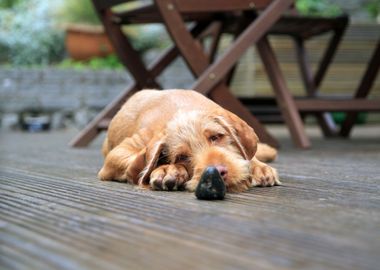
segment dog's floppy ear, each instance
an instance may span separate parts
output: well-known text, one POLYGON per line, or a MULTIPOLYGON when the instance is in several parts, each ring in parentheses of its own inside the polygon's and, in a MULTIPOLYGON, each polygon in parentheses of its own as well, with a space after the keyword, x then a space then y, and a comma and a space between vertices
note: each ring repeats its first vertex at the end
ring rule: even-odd
POLYGON ((251 160, 254 156, 257 150, 257 145, 259 140, 256 134, 252 128, 244 121, 234 114, 230 112, 223 109, 221 109, 216 112, 216 120, 229 132, 231 137, 236 141, 237 146, 242 154, 246 159, 251 160))
POLYGON ((146 148, 145 157, 145 168, 141 171, 138 183, 139 183, 140 186, 144 186, 149 185, 149 177, 151 173, 157 166, 157 164, 162 153, 166 146, 165 140, 165 136, 163 134, 159 134, 161 135, 156 136, 151 140, 146 148))

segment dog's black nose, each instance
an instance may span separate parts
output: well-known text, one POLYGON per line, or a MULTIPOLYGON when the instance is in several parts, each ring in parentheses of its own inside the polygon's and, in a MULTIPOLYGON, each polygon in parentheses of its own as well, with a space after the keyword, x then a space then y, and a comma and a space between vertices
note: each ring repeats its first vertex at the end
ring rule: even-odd
POLYGON ((176 184, 176 182, 173 178, 173 180, 169 180, 165 181, 164 185, 167 187, 167 190, 172 191, 174 188, 176 184))
POLYGON ((225 184, 220 174, 218 168, 211 166, 206 168, 201 177, 198 185, 196 189, 195 194, 198 199, 205 200, 219 200, 224 199, 225 194, 226 190, 225 184))

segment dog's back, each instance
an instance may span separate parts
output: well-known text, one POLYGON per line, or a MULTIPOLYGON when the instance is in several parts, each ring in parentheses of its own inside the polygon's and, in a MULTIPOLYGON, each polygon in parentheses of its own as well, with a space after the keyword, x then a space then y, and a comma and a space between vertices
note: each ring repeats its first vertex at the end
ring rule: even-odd
POLYGON ((155 130, 162 130, 169 121, 175 116, 178 111, 184 111, 188 112, 196 110, 207 110, 221 108, 217 104, 204 96, 194 91, 188 90, 180 90, 174 89, 165 91, 155 90, 143 90, 136 93, 127 101, 111 121, 108 131, 108 137, 103 145, 103 154, 105 155, 114 147, 127 137, 131 136, 138 130, 148 127, 155 130))
MULTIPOLYGON (((123 106, 111 121, 108 131, 108 137, 105 139, 102 150, 104 157, 113 148, 122 142, 125 138, 130 137, 139 130, 146 128, 152 129, 158 131, 163 130, 168 122, 180 111, 184 111, 189 113, 192 111, 213 111, 221 108, 220 106, 204 96, 194 91, 188 90, 183 90, 174 89, 165 91, 155 90, 142 90, 133 95, 123 106)), ((259 145, 257 153, 259 160, 266 161, 270 161, 276 159, 277 151, 268 145, 259 145)))

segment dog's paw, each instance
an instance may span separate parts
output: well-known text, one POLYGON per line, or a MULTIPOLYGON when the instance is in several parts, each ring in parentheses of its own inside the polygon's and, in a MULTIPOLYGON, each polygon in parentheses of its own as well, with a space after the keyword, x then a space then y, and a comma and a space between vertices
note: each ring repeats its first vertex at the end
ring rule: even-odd
POLYGON ((199 183, 199 180, 198 180, 193 179, 185 183, 185 189, 190 192, 195 192, 196 189, 199 183))
POLYGON ((167 165, 162 165, 154 170, 150 175, 150 185, 153 190, 169 190, 167 191, 175 190, 179 190, 183 188, 185 182, 189 180, 189 176, 184 166, 175 164, 165 164, 167 165))
POLYGON ((262 163, 263 164, 256 165, 253 167, 252 174, 252 185, 255 186, 259 186, 263 187, 268 186, 281 185, 276 169, 272 168, 272 167, 262 163))
POLYGON ((103 181, 109 181, 114 180, 113 177, 113 176, 112 172, 108 169, 104 167, 99 171, 98 176, 98 178, 103 181))

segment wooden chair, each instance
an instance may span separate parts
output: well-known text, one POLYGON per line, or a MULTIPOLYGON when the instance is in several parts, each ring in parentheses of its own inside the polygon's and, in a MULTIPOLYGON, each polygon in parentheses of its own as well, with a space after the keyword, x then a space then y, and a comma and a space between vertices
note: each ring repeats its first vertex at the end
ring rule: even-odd
POLYGON ((335 134, 335 129, 326 112, 338 110, 348 111, 380 109, 378 101, 351 99, 343 101, 329 100, 322 100, 317 97, 318 88, 333 57, 347 23, 347 18, 343 17, 332 20, 282 16, 294 2, 290 0, 240 0, 236 1, 222 0, 196 0, 192 1, 182 0, 156 0, 153 5, 149 4, 126 12, 118 12, 113 9, 115 5, 129 1, 123 0, 93 0, 95 6, 118 55, 135 80, 133 84, 99 114, 72 142, 71 146, 85 146, 102 130, 107 128, 110 119, 130 95, 143 88, 161 88, 155 79, 177 56, 181 55, 197 80, 191 88, 208 96, 219 104, 237 114, 255 129, 261 140, 277 147, 277 142, 229 90, 229 85, 239 59, 250 46, 256 44, 274 91, 276 101, 297 147, 306 148, 310 146, 310 141, 305 132, 300 112, 315 113, 326 135, 335 134), (163 23, 171 36, 174 43, 162 56, 148 67, 144 65, 139 55, 133 48, 121 29, 124 24, 151 23, 163 23), (299 62, 308 98, 300 100, 294 98, 286 83, 268 38, 269 34, 289 35, 294 38, 299 62), (316 75, 312 75, 308 66, 303 42, 311 37, 332 30, 333 35, 316 75), (232 33, 236 36, 229 48, 217 58, 215 57, 221 35, 227 32, 232 33), (212 44, 209 51, 204 50, 201 40, 206 36, 212 36, 212 44), (186 22, 194 22, 190 29, 186 22))
MULTIPOLYGON (((296 15, 282 17, 274 26, 270 31, 270 35, 290 36, 294 41, 299 68, 306 93, 308 97, 317 97, 319 88, 331 63, 347 27, 349 19, 347 15, 342 15, 334 18, 308 17, 296 15), (331 36, 328 42, 326 48, 318 67, 315 73, 313 74, 308 60, 308 56, 305 45, 307 41, 314 38, 331 32, 331 36)), ((329 137, 337 135, 337 128, 330 114, 325 112, 315 112, 319 124, 325 136, 329 137)))
POLYGON ((248 46, 258 41, 279 18, 284 11, 292 4, 291 0, 274 1, 266 0, 247 0, 231 1, 225 0, 203 1, 169 0, 158 0, 152 5, 146 5, 127 12, 118 12, 113 9, 116 5, 127 2, 126 0, 93 0, 94 5, 116 51, 122 62, 131 74, 135 81, 97 116, 70 144, 74 146, 85 146, 102 130, 107 127, 110 119, 130 95, 143 88, 161 88, 155 78, 179 55, 182 56, 196 78, 205 78, 219 84, 209 87, 196 86, 194 89, 204 94, 208 94, 213 100, 237 114, 255 129, 261 140, 274 146, 278 146, 277 142, 266 130, 263 126, 230 92, 228 86, 229 82, 228 75, 232 73, 239 57, 248 46), (174 42, 175 46, 169 49, 156 61, 146 68, 138 53, 133 48, 130 42, 121 29, 122 25, 142 23, 156 23, 159 22, 164 23, 174 42), (206 70, 213 62, 220 38, 221 33, 231 29, 227 26, 229 22, 234 22, 235 28, 236 41, 230 48, 238 46, 246 48, 237 48, 235 55, 236 59, 229 62, 229 68, 220 72, 207 73, 206 70), (209 52, 205 52, 199 39, 210 34, 213 38, 213 44, 209 52), (260 16, 241 16, 242 13, 248 13, 254 10, 264 10, 260 16), (188 21, 195 23, 190 31, 186 25, 188 21), (239 42, 244 35, 244 31, 246 38, 239 42), (250 26, 249 33, 245 30, 250 26))
MULTIPOLYGON (((347 24, 347 17, 343 16, 335 19, 309 18, 296 17, 280 19, 267 34, 277 34, 292 35, 295 39, 299 62, 308 96, 306 98, 296 99, 290 92, 286 85, 286 82, 280 70, 274 53, 266 37, 262 37, 257 43, 258 51, 273 87, 277 104, 288 127, 292 136, 295 145, 301 148, 306 148, 310 147, 310 142, 305 132, 304 126, 300 118, 300 113, 311 113, 319 116, 320 123, 326 135, 338 135, 337 131, 329 120, 327 112, 341 111, 352 112, 347 119, 347 124, 344 124, 339 134, 345 136, 345 125, 352 127, 354 122, 350 118, 355 116, 354 113, 364 111, 380 111, 380 99, 364 99, 368 94, 378 72, 379 66, 379 50, 377 45, 374 54, 363 77, 363 79, 355 95, 344 98, 321 97, 317 96, 318 92, 318 88, 323 78, 332 59, 347 24), (307 64, 303 42, 314 35, 318 35, 327 31, 332 31, 333 35, 325 53, 315 76, 312 75, 307 64), (293 28, 287 27, 283 27, 284 23, 293 25, 293 28), (303 24, 308 26, 304 28, 303 24)), ((210 66, 205 73, 209 73, 224 71, 231 68, 230 62, 236 61, 235 48, 233 48, 210 66)), ((213 88, 217 83, 208 81, 206 77, 201 77, 193 87, 194 89, 203 88, 213 88)))

